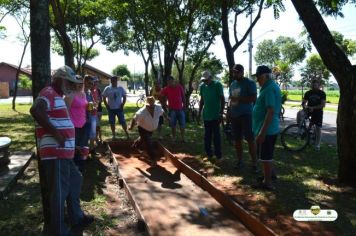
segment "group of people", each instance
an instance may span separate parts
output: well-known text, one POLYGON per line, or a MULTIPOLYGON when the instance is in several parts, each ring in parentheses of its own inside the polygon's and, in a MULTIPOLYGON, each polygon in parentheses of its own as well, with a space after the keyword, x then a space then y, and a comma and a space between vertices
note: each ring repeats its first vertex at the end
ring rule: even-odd
MULTIPOLYGON (((233 80, 229 87, 229 99, 227 103, 227 113, 226 118, 231 124, 235 145, 237 160, 236 168, 239 169, 243 167, 243 138, 247 141, 249 153, 252 163, 251 168, 254 173, 258 173, 257 159, 262 162, 263 170, 264 175, 257 178, 257 184, 255 187, 267 190, 275 190, 273 183, 277 178, 273 164, 273 157, 275 144, 279 133, 279 117, 281 106, 281 92, 277 83, 273 80, 271 69, 264 65, 257 67, 255 75, 252 75, 256 80, 260 87, 260 92, 258 97, 257 94, 256 82, 254 80, 244 77, 244 68, 241 64, 236 64, 231 68, 232 72, 233 80)), ((209 71, 204 71, 201 78, 200 93, 201 98, 199 108, 199 118, 203 110, 204 129, 204 146, 207 157, 213 157, 212 144, 212 138, 214 145, 214 153, 219 164, 224 161, 221 150, 220 125, 222 121, 225 105, 225 101, 223 91, 223 87, 220 82, 213 79, 209 71)), ((303 108, 307 110, 311 120, 312 124, 316 125, 316 150, 320 150, 322 120, 326 97, 325 93, 321 90, 319 81, 315 80, 312 83, 312 89, 305 93, 302 104, 303 108)))
MULTIPOLYGON (((128 129, 125 120, 124 109, 126 101, 126 90, 117 84, 118 76, 111 77, 111 84, 105 88, 102 94, 97 86, 98 78, 87 75, 83 79, 75 74, 69 66, 63 66, 55 71, 50 85, 42 89, 31 108, 30 112, 36 121, 36 135, 42 173, 41 181, 47 201, 44 201, 45 221, 45 230, 50 235, 69 235, 70 231, 64 221, 65 203, 67 207, 70 225, 74 227, 87 225, 94 220, 91 216, 84 214, 80 206, 80 195, 85 161, 89 153, 95 149, 94 142, 101 142, 100 121, 102 113, 102 100, 108 111, 109 121, 112 133, 112 140, 116 139, 116 132, 115 125, 117 117, 128 139, 128 130, 132 130, 134 126, 138 126, 139 137, 134 141, 133 148, 144 145, 150 158, 151 166, 157 166, 157 161, 152 141, 152 133, 158 129, 159 135, 164 116, 171 128, 173 141, 177 139, 176 126, 179 122, 181 142, 185 142, 185 96, 184 89, 171 75, 167 79, 167 87, 161 88, 159 81, 155 81, 154 85, 144 107, 136 112, 128 129)), ((263 163, 263 176, 259 177, 257 187, 269 190, 274 190, 273 180, 277 178, 273 166, 273 156, 275 143, 279 132, 279 115, 281 107, 281 92, 279 87, 273 79, 271 69, 263 65, 257 67, 255 77, 261 91, 257 97, 256 81, 244 77, 244 67, 237 63, 232 69, 233 80, 229 87, 229 98, 226 118, 231 122, 234 135, 238 169, 243 166, 243 138, 247 141, 252 164, 252 171, 257 173, 257 158, 263 163)), ((204 120, 204 147, 206 154, 210 159, 214 154, 219 164, 224 161, 221 146, 220 124, 223 120, 225 101, 222 83, 213 79, 212 74, 208 71, 203 71, 199 90, 200 94, 199 115, 204 120)), ((304 97, 303 105, 313 111, 312 121, 319 127, 317 135, 317 145, 320 149, 320 128, 322 124, 322 110, 325 105, 325 93, 318 88, 319 84, 314 81, 312 90, 307 92, 304 97)))
MULTIPOLYGON (((264 176, 260 178, 257 187, 270 190, 274 189, 272 182, 272 176, 274 176, 274 171, 272 163, 273 157, 274 147, 279 129, 279 114, 281 106, 281 93, 279 87, 274 81, 271 76, 272 71, 266 66, 258 66, 256 72, 255 77, 261 88, 258 98, 257 93, 256 82, 251 79, 244 77, 244 67, 239 64, 235 64, 232 69, 233 80, 229 87, 229 98, 226 117, 231 123, 235 145, 237 160, 237 168, 243 167, 243 147, 242 142, 244 138, 247 141, 252 163, 252 171, 257 173, 257 157, 263 164, 264 176)), ((213 138, 214 148, 214 153, 218 163, 224 162, 224 158, 222 157, 220 131, 220 125, 222 121, 225 107, 225 100, 223 92, 223 87, 220 82, 213 79, 209 71, 204 71, 201 78, 200 93, 201 98, 199 108, 199 118, 203 112, 204 129, 204 143, 205 151, 208 157, 213 157, 211 141, 213 138)))

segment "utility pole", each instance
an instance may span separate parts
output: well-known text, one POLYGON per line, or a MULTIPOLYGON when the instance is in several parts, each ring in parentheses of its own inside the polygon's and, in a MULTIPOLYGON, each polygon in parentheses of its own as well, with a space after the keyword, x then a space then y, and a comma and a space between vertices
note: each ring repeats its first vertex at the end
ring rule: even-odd
MULTIPOLYGON (((252 73, 252 50, 253 46, 252 41, 252 28, 249 35, 248 52, 249 50, 249 75, 247 76, 251 77, 252 73)), ((252 12, 251 10, 250 19, 250 27, 252 24, 252 12)))

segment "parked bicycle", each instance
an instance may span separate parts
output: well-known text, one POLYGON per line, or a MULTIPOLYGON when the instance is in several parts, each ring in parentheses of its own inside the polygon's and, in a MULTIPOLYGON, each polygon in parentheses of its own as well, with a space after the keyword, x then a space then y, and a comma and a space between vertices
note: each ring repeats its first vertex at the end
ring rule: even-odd
POLYGON ((138 100, 137 99, 136 104, 137 108, 141 108, 145 105, 146 101, 146 97, 145 94, 141 93, 143 94, 140 94, 138 100))
POLYGON ((315 144, 316 140, 316 128, 315 124, 311 122, 311 118, 307 109, 303 109, 299 122, 297 118, 297 123, 288 126, 282 131, 281 136, 281 142, 284 148, 290 151, 301 151, 305 149, 309 144, 315 144))
POLYGON ((187 119, 193 121, 198 122, 198 118, 199 100, 199 96, 195 94, 190 97, 190 100, 188 106, 188 112, 187 119))

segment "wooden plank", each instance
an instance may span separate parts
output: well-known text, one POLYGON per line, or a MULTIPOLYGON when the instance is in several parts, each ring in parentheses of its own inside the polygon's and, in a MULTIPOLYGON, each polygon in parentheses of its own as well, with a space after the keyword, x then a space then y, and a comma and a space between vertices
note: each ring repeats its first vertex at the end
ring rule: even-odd
POLYGON ((146 224, 149 235, 197 235, 204 234, 204 236, 213 235, 252 235, 250 231, 232 214, 221 206, 209 193, 200 188, 187 177, 180 172, 170 161, 160 160, 157 168, 150 167, 140 153, 136 153, 132 150, 127 150, 130 143, 126 142, 125 144, 111 143, 109 144, 113 153, 114 161, 117 160, 119 174, 123 179, 125 188, 136 210, 146 224))
POLYGON ((183 162, 176 157, 164 147, 161 144, 160 147, 164 153, 165 156, 170 159, 177 169, 178 169, 188 177, 195 183, 203 189, 210 193, 219 203, 234 214, 253 234, 258 235, 265 236, 272 235, 276 235, 272 230, 263 224, 255 217, 247 212, 244 208, 234 201, 233 201, 223 192, 216 188, 202 175, 191 168, 183 162))

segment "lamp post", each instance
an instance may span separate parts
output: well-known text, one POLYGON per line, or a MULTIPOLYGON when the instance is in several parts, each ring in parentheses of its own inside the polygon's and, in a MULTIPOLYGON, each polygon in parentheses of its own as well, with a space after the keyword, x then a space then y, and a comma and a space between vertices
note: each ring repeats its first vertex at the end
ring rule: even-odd
MULTIPOLYGON (((249 35, 248 49, 249 55, 249 77, 251 77, 252 73, 252 54, 253 44, 253 40, 257 40, 256 39, 261 37, 267 33, 269 32, 273 32, 275 30, 268 30, 263 33, 254 39, 252 39, 252 28, 249 35)), ((250 15, 250 25, 252 25, 252 12, 250 15)))

